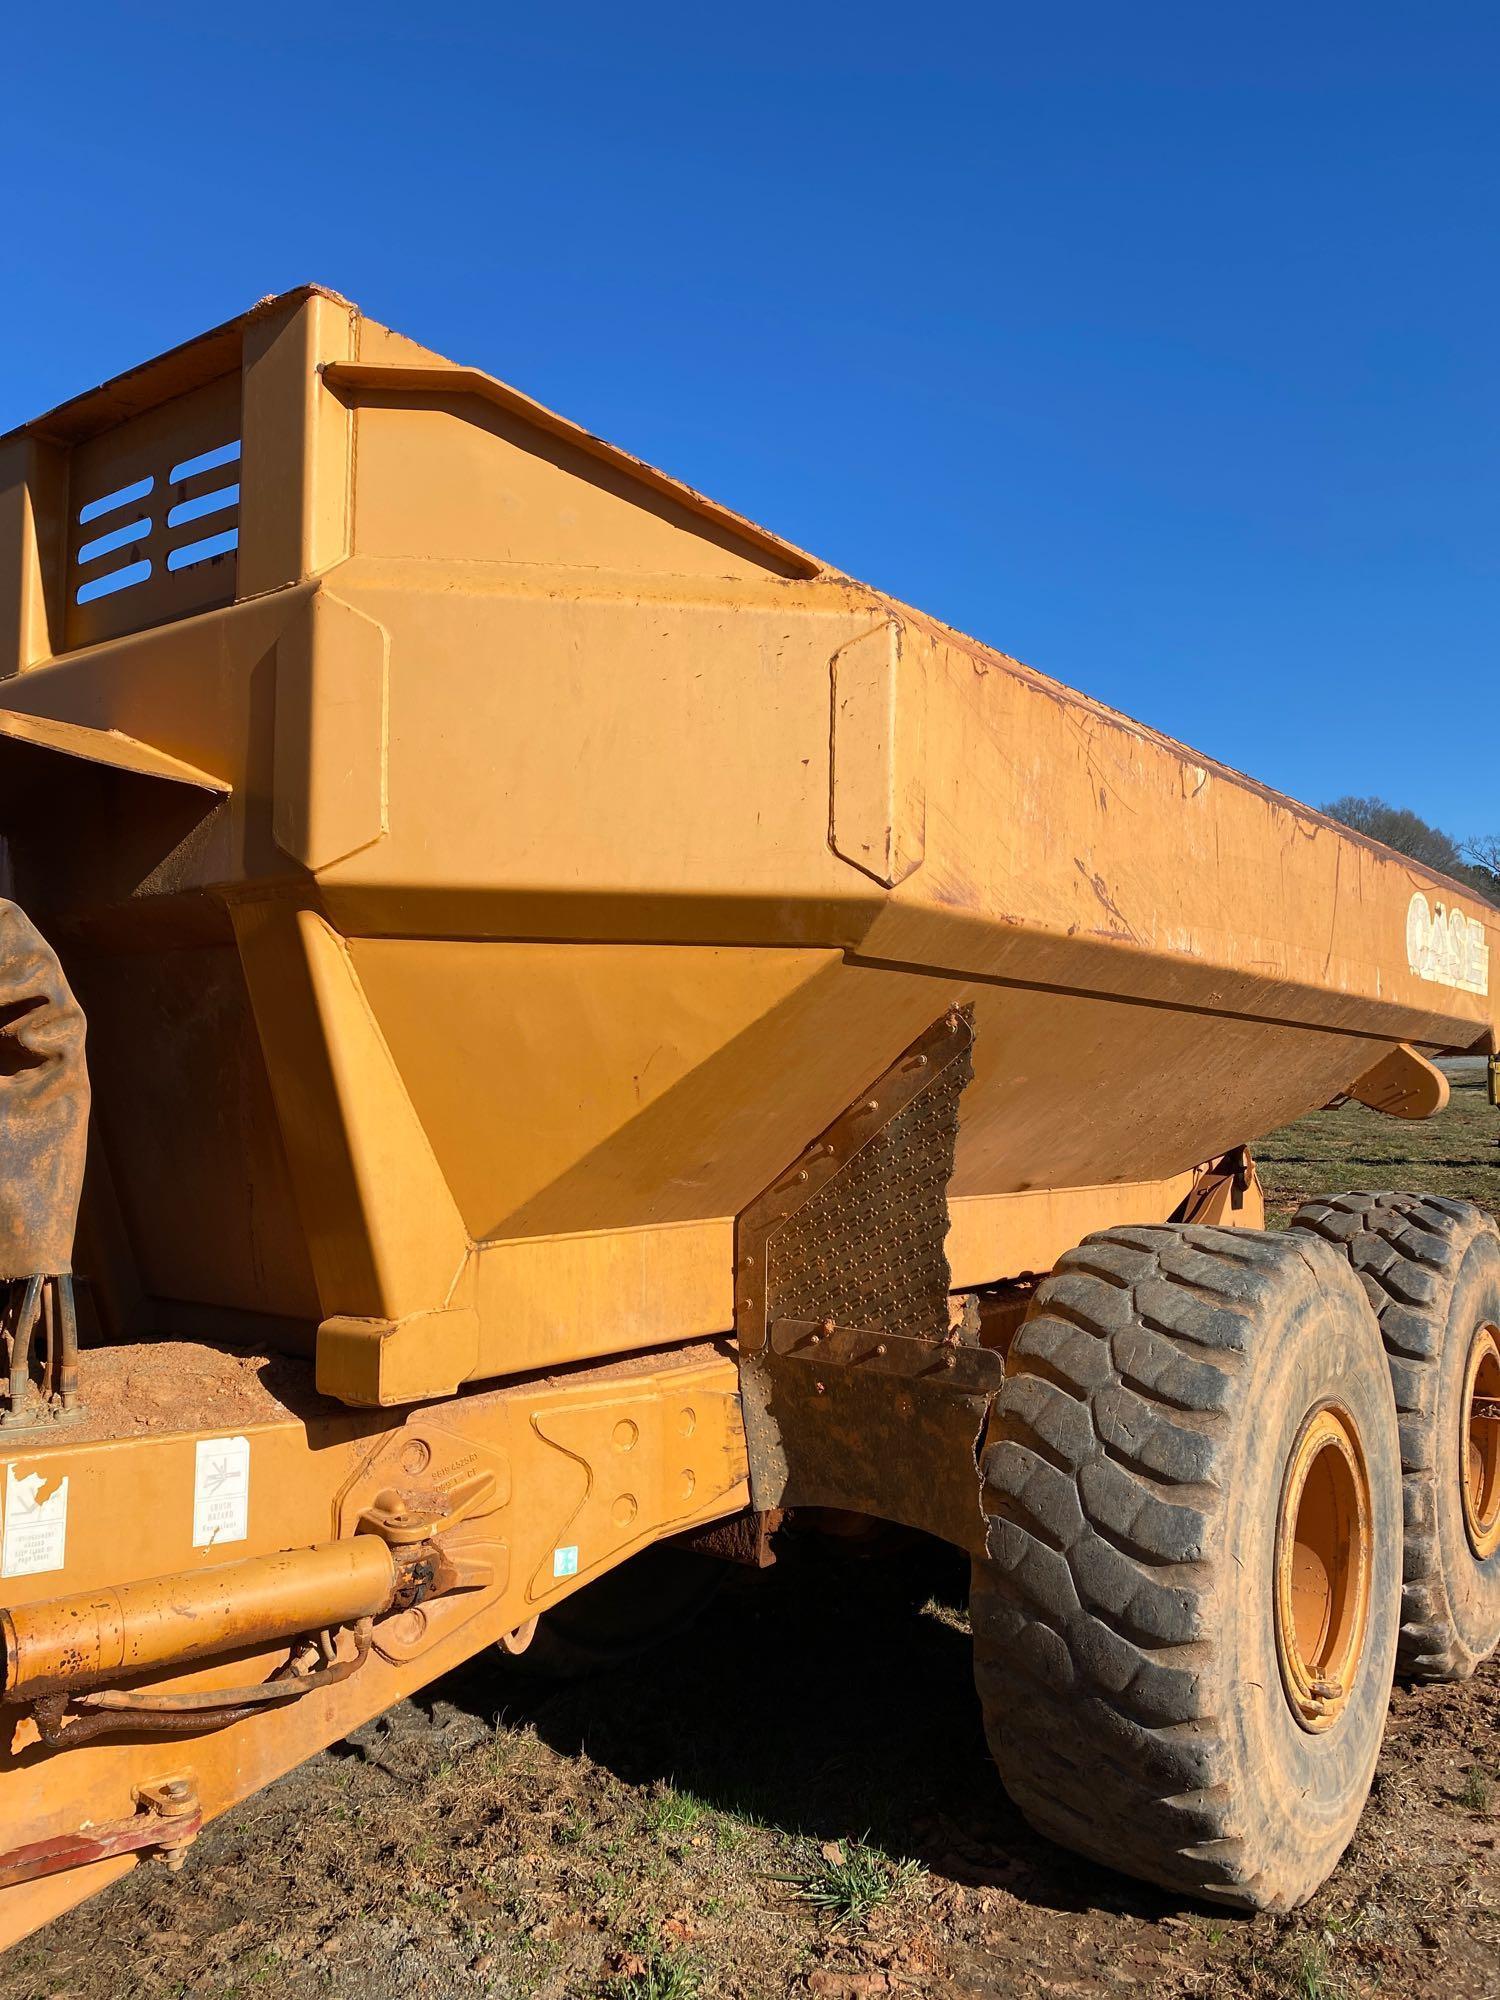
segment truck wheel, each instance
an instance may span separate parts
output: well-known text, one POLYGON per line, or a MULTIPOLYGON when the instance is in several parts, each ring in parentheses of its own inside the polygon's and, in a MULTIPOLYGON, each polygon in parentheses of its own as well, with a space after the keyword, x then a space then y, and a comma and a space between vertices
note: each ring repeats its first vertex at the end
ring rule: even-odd
POLYGON ((1405 1561, 1398 1671, 1419 1679, 1467 1679, 1500 1642, 1500 1231, 1478 1208, 1464 1201, 1410 1194, 1354 1193, 1306 1203, 1291 1224, 1335 1245, 1346 1254, 1375 1308, 1386 1347, 1399 1417, 1404 1483, 1405 1561))
POLYGON ((1355 1828, 1372 1780, 1389 1698, 1401 1596, 1401 1483, 1396 1416, 1377 1323, 1344 1257, 1313 1237, 1169 1224, 1101 1232, 1066 1254, 1042 1286, 1015 1342, 983 1455, 989 1558, 975 1563, 971 1604, 978 1684, 991 1746, 1008 1791, 1035 1828, 1064 1846, 1169 1889, 1248 1908, 1291 1909, 1313 1894, 1335 1865, 1355 1828))

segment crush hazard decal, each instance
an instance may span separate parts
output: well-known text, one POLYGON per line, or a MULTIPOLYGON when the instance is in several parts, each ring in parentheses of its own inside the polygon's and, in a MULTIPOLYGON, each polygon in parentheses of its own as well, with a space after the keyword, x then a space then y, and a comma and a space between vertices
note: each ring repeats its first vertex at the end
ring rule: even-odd
POLYGON ((193 1546, 212 1547, 247 1540, 250 1479, 250 1440, 243 1435, 224 1438, 201 1439, 196 1442, 193 1505, 193 1546))
POLYGON ((1406 934, 1409 969, 1423 979, 1476 995, 1487 995, 1489 988, 1489 951, 1483 924, 1457 908, 1448 908, 1439 900, 1431 904, 1421 891, 1413 893, 1408 907, 1406 934))

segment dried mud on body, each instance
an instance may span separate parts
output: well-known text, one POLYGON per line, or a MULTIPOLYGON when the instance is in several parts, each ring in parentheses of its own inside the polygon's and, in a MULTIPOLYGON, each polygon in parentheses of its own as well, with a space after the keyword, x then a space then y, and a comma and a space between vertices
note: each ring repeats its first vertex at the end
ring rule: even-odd
MULTIPOLYGON (((1176 1996, 1197 2000, 1364 2000, 1364 1996, 1500 1997, 1500 1665, 1461 1687, 1397 1688, 1374 1793, 1355 1844, 1328 1885, 1294 1917, 1246 1919, 1173 1900, 1076 1860, 1032 1835, 1006 1800, 985 1751, 970 1676, 962 1564, 935 1546, 872 1562, 797 1543, 763 1577, 734 1571, 696 1624, 657 1652, 590 1682, 546 1686, 497 1658, 480 1659, 304 1767, 205 1832, 177 1877, 150 1865, 0 1959, 0 2000, 119 2000, 119 1995, 506 1996, 506 2000, 751 2000, 799 1993, 851 2000, 872 1996, 1176 1996)), ((1303 1120, 1258 1149, 1276 1220, 1309 1195, 1341 1188, 1422 1187, 1500 1208, 1500 1122, 1475 1079, 1461 1078, 1448 1111, 1425 1126, 1403 1126, 1352 1106, 1303 1120)))

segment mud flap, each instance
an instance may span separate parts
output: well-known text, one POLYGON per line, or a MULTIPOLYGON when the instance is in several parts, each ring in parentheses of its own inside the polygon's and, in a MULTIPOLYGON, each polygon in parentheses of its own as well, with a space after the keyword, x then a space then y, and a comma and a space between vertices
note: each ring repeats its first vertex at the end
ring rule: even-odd
POLYGON ((758 1510, 826 1505, 866 1513, 930 1532, 965 1549, 981 1551, 984 1531, 977 1458, 990 1402, 1004 1373, 1001 1353, 979 1345, 977 1315, 954 1317, 949 1304, 948 1207, 961 1095, 972 1074, 972 1015, 956 1008, 932 1025, 741 1214, 736 1225, 736 1327, 753 1501, 758 1510))

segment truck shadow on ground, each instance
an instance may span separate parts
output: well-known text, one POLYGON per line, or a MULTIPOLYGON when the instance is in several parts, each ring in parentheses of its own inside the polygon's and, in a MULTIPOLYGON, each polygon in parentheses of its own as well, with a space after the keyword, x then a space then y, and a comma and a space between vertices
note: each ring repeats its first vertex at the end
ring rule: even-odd
POLYGON ((1074 1913, 1093 1910, 1157 1919, 1191 1906, 1071 1856, 1033 1833, 1007 1799, 989 1756, 974 1688, 965 1608, 966 1563, 940 1544, 922 1545, 884 1560, 861 1560, 812 1545, 796 1547, 766 1573, 726 1568, 723 1586, 693 1622, 648 1652, 583 1680, 551 1682, 492 1656, 471 1662, 416 1700, 429 1716, 447 1703, 510 1728, 529 1726, 558 1754, 586 1758, 636 1787, 669 1786, 736 1820, 819 1842, 865 1840, 895 1858, 911 1857, 934 1875, 976 1888, 999 1887, 1036 1906, 1074 1913))

